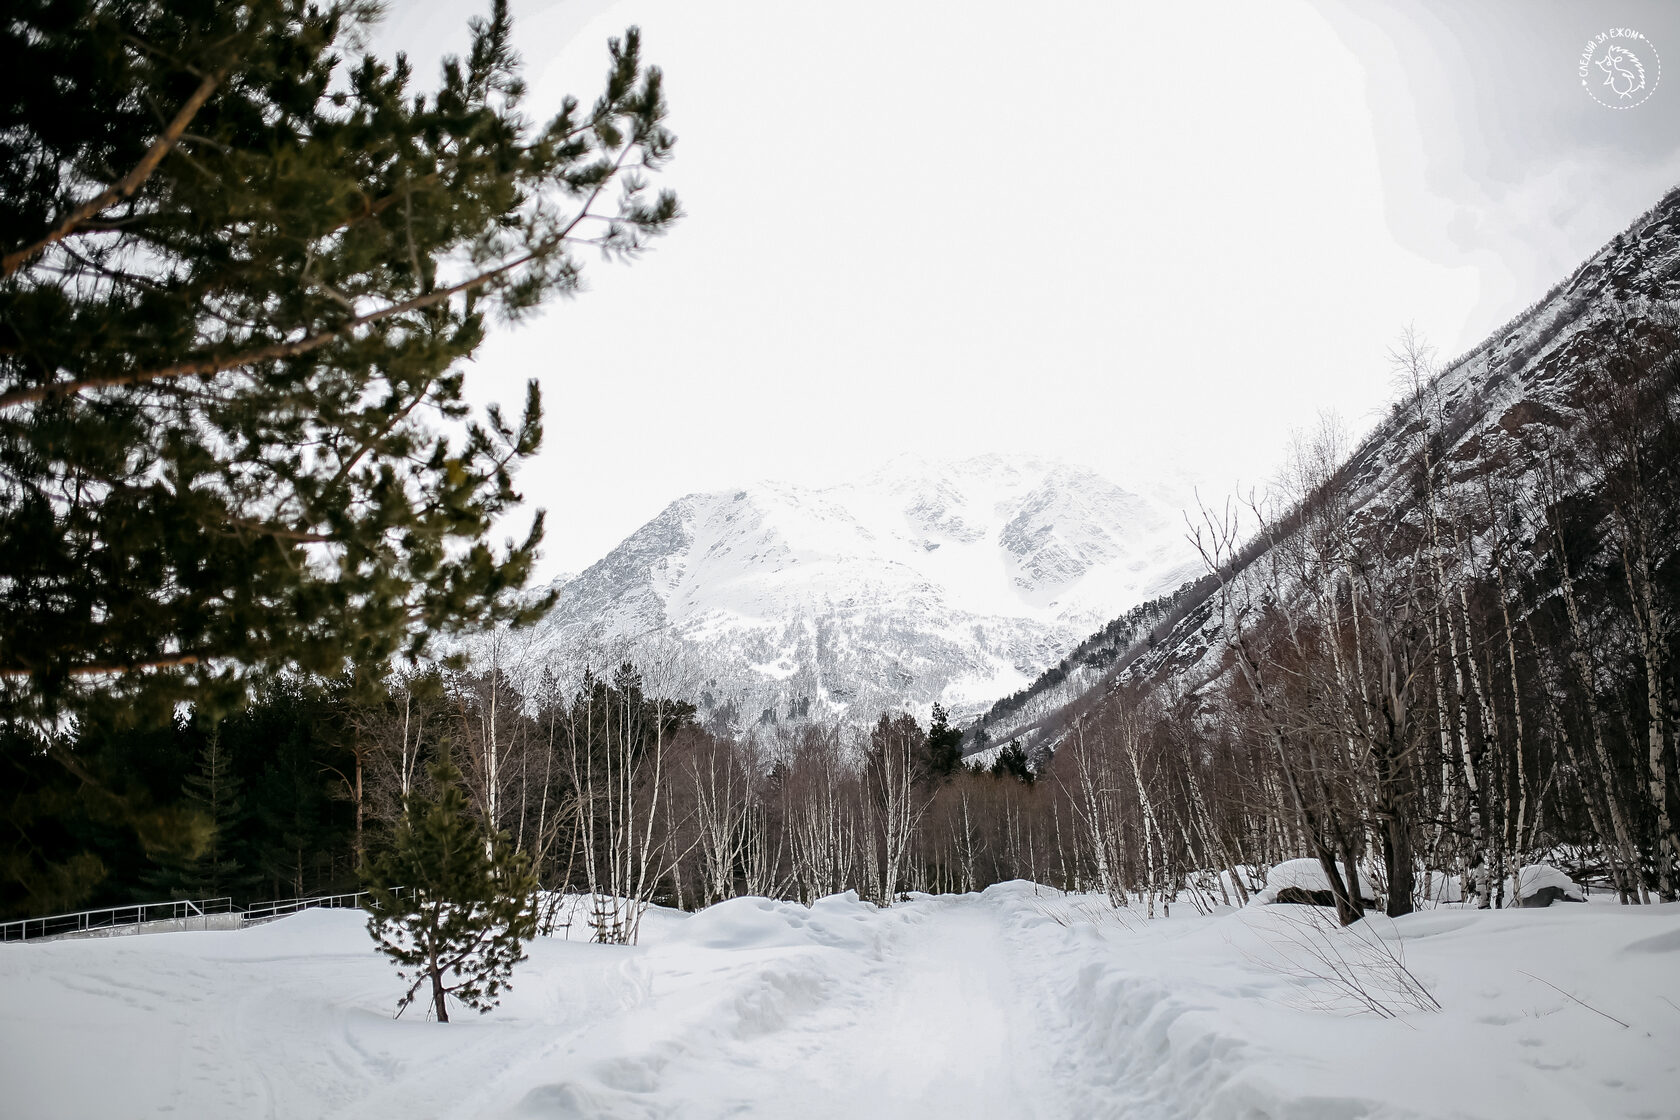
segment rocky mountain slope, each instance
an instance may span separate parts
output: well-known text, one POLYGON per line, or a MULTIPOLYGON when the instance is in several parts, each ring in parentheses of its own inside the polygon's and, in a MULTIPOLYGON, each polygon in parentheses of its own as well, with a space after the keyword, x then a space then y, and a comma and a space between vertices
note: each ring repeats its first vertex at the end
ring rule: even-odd
POLYGON ((889 706, 924 712, 937 700, 963 715, 1030 681, 1110 616, 1181 584, 1194 567, 1181 513, 1189 486, 1169 476, 1138 494, 1089 469, 1049 460, 992 454, 952 463, 904 457, 860 481, 818 490, 770 483, 740 490, 692 494, 677 500, 593 566, 562 584, 559 604, 543 626, 541 640, 572 650, 593 650, 596 662, 619 656, 677 666, 681 686, 713 718, 736 727, 823 714, 867 719, 889 706))
MULTIPOLYGON (((1593 360, 1612 332, 1646 336, 1680 307, 1680 194, 1678 188, 1511 322, 1438 372, 1425 390, 1432 416, 1431 451, 1440 467, 1438 501, 1446 508, 1481 509, 1489 475, 1502 493, 1536 495, 1536 469, 1546 449, 1566 445, 1590 406, 1585 396, 1593 360)), ((1126 682, 1165 684, 1180 694, 1194 691, 1223 670, 1225 653, 1215 580, 1198 571, 1199 581, 1178 594, 1108 623, 1106 641, 1090 643, 1021 692, 996 702, 975 726, 970 752, 1018 737, 1040 750, 1052 747, 1073 716, 1126 682)), ((1398 408, 1357 446, 1336 473, 1356 520, 1393 536, 1393 527, 1418 522, 1415 467, 1420 425, 1413 410, 1398 408)), ((1532 568, 1545 549, 1532 540, 1537 527, 1513 508, 1509 530, 1527 536, 1514 561, 1532 568)), ((1266 561, 1269 545, 1256 539, 1243 548, 1230 578, 1252 578, 1266 561)), ((1597 483, 1589 470, 1574 470, 1560 482, 1572 499, 1591 503, 1597 483)), ((1486 541, 1474 533, 1464 544, 1467 555, 1487 557, 1486 541)), ((1275 528, 1283 537, 1293 530, 1286 510, 1275 528)))

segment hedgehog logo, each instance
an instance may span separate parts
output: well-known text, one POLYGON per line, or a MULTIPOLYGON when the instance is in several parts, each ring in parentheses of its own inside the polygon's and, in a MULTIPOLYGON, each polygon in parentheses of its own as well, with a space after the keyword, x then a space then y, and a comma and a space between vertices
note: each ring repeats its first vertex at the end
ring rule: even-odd
POLYGON ((1607 73, 1603 84, 1610 87, 1618 98, 1625 99, 1630 98, 1645 88, 1646 81, 1645 70, 1637 55, 1622 47, 1613 45, 1606 48, 1605 56, 1597 61, 1598 67, 1607 73))
POLYGON ((1577 68, 1583 87, 1594 100, 1605 107, 1621 109, 1634 108, 1644 103, 1655 91, 1660 75, 1660 58, 1650 40, 1640 32, 1629 28, 1613 28, 1596 36, 1586 44, 1577 68))

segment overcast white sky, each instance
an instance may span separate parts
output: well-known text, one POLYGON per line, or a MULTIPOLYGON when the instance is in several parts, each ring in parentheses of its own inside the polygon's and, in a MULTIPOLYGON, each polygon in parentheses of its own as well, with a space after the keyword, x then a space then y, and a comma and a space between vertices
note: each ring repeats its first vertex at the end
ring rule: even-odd
MULTIPOLYGON (((588 566, 679 494, 774 479, 821 484, 860 474, 903 451, 948 457, 993 450, 1056 455, 1100 467, 1123 484, 1150 463, 1183 466, 1219 492, 1272 474, 1291 432, 1331 409, 1362 431, 1388 401, 1387 346, 1409 321, 1451 356, 1521 309, 1680 179, 1679 71, 1639 110, 1603 110, 1582 91, 1576 64, 1587 38, 1614 25, 1638 27, 1680 67, 1680 4, 1504 0, 1383 5, 1352 0, 1147 4, 1116 0, 1085 3, 513 0, 516 40, 527 63, 533 114, 547 115, 567 91, 592 101, 605 73, 605 39, 639 23, 648 60, 664 67, 678 149, 666 176, 689 216, 651 254, 630 267, 591 262, 585 294, 490 338, 469 378, 475 398, 517 402, 525 378, 540 377, 549 409, 545 449, 520 477, 529 501, 550 511, 544 577, 588 566)), ((454 0, 394 0, 374 50, 407 49, 429 79, 441 52, 463 49, 469 7, 454 0)))

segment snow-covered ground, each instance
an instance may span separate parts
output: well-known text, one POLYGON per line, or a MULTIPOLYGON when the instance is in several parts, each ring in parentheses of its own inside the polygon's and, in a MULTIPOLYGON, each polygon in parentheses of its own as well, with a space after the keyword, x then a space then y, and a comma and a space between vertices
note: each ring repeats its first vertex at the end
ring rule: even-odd
POLYGON ((0 947, 0 1115, 22 1117, 656 1117, 1291 1117, 1680 1117, 1680 906, 1624 908, 1599 903, 1481 913, 1447 908, 1392 922, 1374 918, 1358 936, 1314 927, 1307 907, 1270 907, 1153 921, 1090 899, 1014 883, 966 897, 920 897, 882 912, 844 895, 807 907, 742 898, 694 915, 650 913, 640 946, 626 949, 539 938, 499 1010, 445 1024, 390 1016, 400 987, 352 912, 312 911, 243 932, 184 933, 0 947), (1420 1011, 1376 936, 1381 934, 1443 1010, 1420 1011), (1322 979, 1338 963, 1395 1018, 1354 1011, 1359 993, 1322 979))

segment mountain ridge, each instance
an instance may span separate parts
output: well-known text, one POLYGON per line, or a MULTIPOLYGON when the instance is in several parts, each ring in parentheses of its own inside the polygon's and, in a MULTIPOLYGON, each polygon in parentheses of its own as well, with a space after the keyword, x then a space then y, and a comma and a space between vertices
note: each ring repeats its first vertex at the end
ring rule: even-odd
MULTIPOLYGON (((1596 338, 1617 317, 1636 322, 1680 300, 1680 188, 1674 189, 1522 311, 1434 373, 1425 389, 1440 410, 1437 457, 1443 466, 1443 502, 1491 465, 1515 485, 1532 472, 1536 448, 1568 432, 1583 417, 1584 356, 1594 352, 1596 338)), ((1165 685, 1180 693, 1194 692, 1226 670, 1215 579, 1203 570, 1197 583, 1157 610, 1118 617, 1067 659, 1015 695, 1000 699, 972 729, 969 749, 983 761, 998 744, 1018 736, 1038 751, 1050 750, 1076 717, 1121 688, 1165 685), (1106 644, 1094 639, 1107 631, 1114 635, 1106 644)), ((1399 523, 1414 515, 1404 485, 1417 423, 1397 405, 1336 465, 1336 482, 1349 488, 1353 507, 1365 521, 1399 523)), ((1245 541, 1231 569, 1237 579, 1268 551, 1265 540, 1245 541)), ((1290 510, 1274 525, 1274 540, 1288 536, 1290 510)), ((1590 479, 1575 480, 1582 496, 1591 490, 1590 479)))
POLYGON ((819 714, 869 720, 887 707, 924 711, 937 701, 965 715, 1054 662, 1107 616, 1180 583, 1192 562, 1175 496, 1140 495, 1089 467, 1043 457, 993 453, 948 461, 904 455, 856 480, 818 488, 769 481, 744 488, 694 492, 678 497, 601 559, 559 586, 561 601, 541 626, 545 642, 610 651, 635 661, 657 654, 683 663, 682 683, 718 721, 737 727, 819 714))

